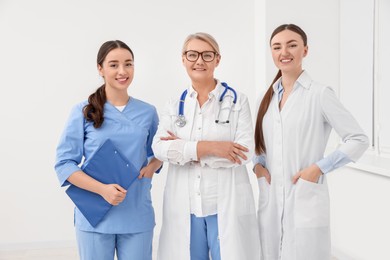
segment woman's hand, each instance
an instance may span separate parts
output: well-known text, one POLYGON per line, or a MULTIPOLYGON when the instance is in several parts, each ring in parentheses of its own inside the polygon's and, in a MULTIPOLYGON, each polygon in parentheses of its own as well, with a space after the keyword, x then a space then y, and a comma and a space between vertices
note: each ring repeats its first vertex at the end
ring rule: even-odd
POLYGON ((161 137, 160 139, 164 141, 170 140, 174 140, 179 139, 174 133, 168 130, 167 133, 170 135, 166 137, 161 137))
POLYGON ((245 147, 237 143, 235 143, 228 141, 217 141, 215 145, 214 154, 215 156, 225 158, 231 161, 231 162, 241 164, 241 160, 247 160, 247 158, 244 152, 249 152, 248 148, 245 147))
POLYGON ((271 177, 266 167, 265 169, 261 164, 256 164, 254 170, 257 178, 265 177, 267 182, 268 182, 269 185, 271 181, 271 177))
POLYGON ((104 185, 103 185, 101 190, 99 194, 109 203, 114 206, 118 205, 125 199, 127 191, 119 185, 117 184, 106 184, 104 185))
POLYGON ((310 182, 317 183, 322 173, 320 169, 316 164, 312 164, 312 165, 300 171, 295 175, 295 177, 294 175, 292 181, 295 185, 299 178, 301 178, 305 180, 310 182))
POLYGON ((162 162, 155 158, 153 158, 149 163, 147 166, 143 167, 140 171, 140 173, 138 177, 140 179, 145 177, 146 178, 152 178, 155 172, 161 167, 162 163, 162 162))
POLYGON ((103 197, 106 201, 112 205, 117 205, 125 199, 127 191, 118 184, 104 184, 96 180, 90 176, 80 170, 73 173, 68 179, 69 182, 78 187, 98 194, 103 197))
POLYGON ((154 174, 155 170, 154 172, 149 165, 144 167, 140 170, 140 173, 138 177, 138 179, 141 179, 145 177, 148 178, 152 178, 154 174))
POLYGON ((228 141, 199 141, 197 149, 198 154, 198 158, 202 158, 204 156, 210 155, 222 158, 225 158, 234 163, 241 164, 241 160, 247 160, 247 156, 243 153, 250 151, 245 147, 237 143, 232 142, 228 141))

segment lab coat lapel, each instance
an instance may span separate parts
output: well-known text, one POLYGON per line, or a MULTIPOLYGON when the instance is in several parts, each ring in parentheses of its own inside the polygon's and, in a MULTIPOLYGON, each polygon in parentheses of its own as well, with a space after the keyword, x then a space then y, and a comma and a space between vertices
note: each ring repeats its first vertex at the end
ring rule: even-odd
POLYGON ((281 119, 281 113, 279 108, 279 104, 277 94, 274 93, 273 98, 272 98, 270 107, 272 108, 274 116, 274 119, 279 120, 281 119))
MULTIPOLYGON (((291 110, 291 109, 295 102, 295 95, 296 90, 295 88, 288 98, 283 107, 281 111, 280 110, 280 114, 283 119, 287 118, 287 116, 291 110)), ((279 108, 279 103, 278 106, 279 108)))
POLYGON ((181 138, 183 138, 185 140, 191 140, 191 134, 193 125, 195 109, 197 104, 196 94, 195 96, 188 95, 185 101, 184 110, 184 114, 187 121, 186 125, 182 128, 181 134, 181 138))
POLYGON ((291 111, 296 111, 299 106, 300 108, 300 104, 301 104, 305 102, 303 93, 304 91, 309 89, 311 84, 311 80, 310 78, 305 71, 299 76, 299 77, 296 81, 293 87, 293 90, 287 100, 281 112, 281 116, 285 119, 287 118, 291 111))

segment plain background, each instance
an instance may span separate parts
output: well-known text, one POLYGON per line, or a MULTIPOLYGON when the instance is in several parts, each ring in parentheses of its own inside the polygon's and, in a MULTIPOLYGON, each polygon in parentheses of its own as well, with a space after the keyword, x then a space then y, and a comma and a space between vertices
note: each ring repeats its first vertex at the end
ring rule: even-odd
MULTIPOLYGON (((268 42, 270 34, 275 27, 283 23, 294 23, 300 25, 307 33, 309 40, 309 54, 303 64, 315 80, 332 86, 371 136, 372 110, 365 108, 372 106, 371 86, 364 83, 370 78, 372 53, 364 51, 370 48, 370 43, 364 33, 370 34, 370 29, 351 31, 346 15, 356 8, 362 12, 360 23, 371 17, 364 12, 366 6, 371 7, 373 1, 330 0, 326 1, 314 0, 236 0, 191 1, 183 0, 123 0, 107 1, 101 0, 67 1, 35 0, 0 0, 0 69, 1 83, 0 120, 0 160, 1 164, 0 183, 0 251, 27 248, 56 247, 74 245, 75 239, 73 224, 73 205, 60 186, 53 168, 57 143, 72 106, 86 99, 102 82, 96 70, 96 56, 98 49, 104 41, 118 39, 126 42, 135 53, 135 78, 129 89, 130 95, 153 104, 159 111, 170 97, 178 97, 189 81, 181 62, 181 50, 184 39, 188 34, 200 31, 208 32, 216 38, 221 48, 222 59, 215 76, 250 97, 253 118, 256 113, 256 100, 277 73, 269 54, 268 42), (354 63, 368 66, 352 89, 343 88, 354 63), (358 40, 347 44, 350 35, 358 40), (356 44, 364 49, 355 48, 356 44)), ((332 240, 335 253, 351 259, 390 259, 386 238, 390 232, 388 203, 390 179, 345 166, 329 175, 329 181, 332 210, 332 240)), ((162 198, 167 164, 164 170, 154 177, 152 193, 156 215, 155 246, 158 238, 161 222, 162 198)), ((255 198, 257 194, 256 179, 250 174, 255 198)))

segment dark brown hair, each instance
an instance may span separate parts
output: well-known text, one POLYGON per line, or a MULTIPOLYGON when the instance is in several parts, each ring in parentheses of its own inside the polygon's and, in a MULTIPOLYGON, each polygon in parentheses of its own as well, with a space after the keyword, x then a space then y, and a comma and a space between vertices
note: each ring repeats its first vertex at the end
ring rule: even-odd
MULTIPOLYGON (((274 91, 273 90, 273 85, 282 75, 280 69, 277 74, 266 92, 262 100, 257 114, 257 118, 255 128, 255 137, 254 135, 255 143, 255 151, 257 155, 259 155, 266 152, 266 149, 265 145, 262 125, 264 116, 267 111, 273 96, 274 91)), ((307 46, 307 37, 305 32, 301 28, 296 25, 292 24, 284 24, 277 27, 273 32, 270 38, 270 45, 274 36, 279 33, 285 30, 289 30, 294 32, 300 35, 303 40, 304 46, 307 46)))
MULTIPOLYGON (((88 99, 88 103, 83 109, 83 113, 86 120, 92 122, 95 128, 100 128, 103 123, 104 119, 104 105, 106 102, 105 84, 101 85, 95 92, 90 95, 88 99)), ((132 51, 124 42, 117 40, 113 41, 108 41, 102 44, 98 52, 97 57, 97 63, 103 68, 103 63, 105 59, 109 52, 115 49, 120 48, 128 50, 131 54, 134 60, 134 55, 132 51)))

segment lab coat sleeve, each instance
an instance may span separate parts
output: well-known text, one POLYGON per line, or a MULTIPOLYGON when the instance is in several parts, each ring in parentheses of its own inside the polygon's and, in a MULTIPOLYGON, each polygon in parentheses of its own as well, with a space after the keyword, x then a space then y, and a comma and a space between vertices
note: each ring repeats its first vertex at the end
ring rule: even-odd
POLYGON ((197 160, 197 142, 180 139, 172 140, 161 140, 161 138, 169 136, 168 131, 172 132, 176 134, 173 126, 175 118, 174 108, 176 107, 174 101, 169 101, 163 110, 160 115, 160 120, 157 131, 153 139, 152 148, 154 152, 154 156, 158 159, 162 161, 173 163, 173 164, 184 165, 189 162, 197 160))
MULTIPOLYGON (((330 124, 341 138, 341 143, 337 150, 346 155, 351 161, 356 162, 361 156, 365 151, 368 148, 369 142, 368 138, 358 123, 348 110, 343 106, 336 96, 333 90, 329 87, 326 87, 322 90, 320 102, 324 118, 325 118, 326 122, 330 124)), ((343 166, 339 164, 338 167, 343 166)))
MULTIPOLYGON (((239 113, 237 118, 238 122, 236 125, 235 133, 233 142, 241 145, 248 148, 249 152, 245 152, 247 159, 245 160, 241 160, 243 166, 251 161, 254 154, 254 141, 252 119, 249 103, 247 97, 239 92, 240 100, 239 98, 241 109, 237 112, 239 113)), ((213 168, 229 168, 241 166, 238 163, 233 163, 227 159, 214 156, 208 156, 201 159, 201 166, 207 166, 213 168)))
POLYGON ((83 104, 79 104, 74 107, 69 117, 57 147, 56 154, 55 170, 61 186, 65 186, 70 184, 67 180, 69 176, 75 172, 80 170, 79 164, 81 163, 83 157, 84 129, 84 117, 82 112, 83 104))

